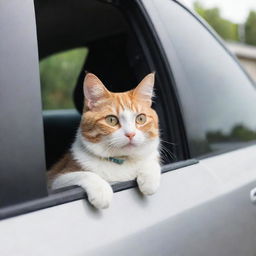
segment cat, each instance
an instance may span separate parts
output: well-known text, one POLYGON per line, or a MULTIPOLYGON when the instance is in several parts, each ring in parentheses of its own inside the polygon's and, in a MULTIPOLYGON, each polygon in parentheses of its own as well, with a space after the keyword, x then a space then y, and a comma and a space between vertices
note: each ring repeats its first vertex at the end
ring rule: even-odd
POLYGON ((140 190, 144 195, 150 195, 155 193, 160 184, 161 168, 160 168, 159 145, 160 141, 159 137, 158 118, 157 113, 151 108, 152 102, 154 82, 154 73, 147 74, 135 89, 126 92, 118 93, 113 93, 107 90, 98 77, 91 73, 87 73, 85 77, 83 87, 85 99, 84 108, 80 125, 77 132, 75 140, 71 147, 70 151, 58 162, 54 165, 48 173, 48 184, 51 189, 56 189, 62 187, 73 185, 81 186, 87 193, 89 202, 95 207, 99 209, 103 209, 109 207, 113 196, 113 192, 110 184, 116 182, 121 182, 136 179, 140 190))

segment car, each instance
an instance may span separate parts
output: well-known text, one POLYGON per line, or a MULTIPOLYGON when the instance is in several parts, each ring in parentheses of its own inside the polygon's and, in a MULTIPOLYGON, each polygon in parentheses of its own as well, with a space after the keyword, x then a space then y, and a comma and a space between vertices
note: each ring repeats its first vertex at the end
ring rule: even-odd
POLYGON ((170 0, 118 0, 34 1, 2 0, 0 6, 0 87, 0 137, 1 145, 0 164, 0 219, 1 255, 136 255, 243 256, 256 254, 256 192, 256 130, 256 92, 254 84, 235 58, 227 49, 222 41, 204 21, 178 1, 170 0), (159 114, 163 152, 162 181, 158 192, 150 197, 144 197, 138 192, 136 181, 131 181, 113 184, 114 196, 110 209, 96 210, 85 200, 86 194, 80 187, 74 186, 51 191, 47 189, 46 171, 70 146, 80 120, 80 115, 83 104, 82 83, 85 69, 93 72, 103 80, 111 91, 125 91, 134 87, 143 76, 152 71, 156 71, 156 98, 153 106, 159 114), (42 110, 39 70, 39 60, 56 53, 78 47, 87 47, 89 51, 74 89, 74 99, 76 110, 42 110))

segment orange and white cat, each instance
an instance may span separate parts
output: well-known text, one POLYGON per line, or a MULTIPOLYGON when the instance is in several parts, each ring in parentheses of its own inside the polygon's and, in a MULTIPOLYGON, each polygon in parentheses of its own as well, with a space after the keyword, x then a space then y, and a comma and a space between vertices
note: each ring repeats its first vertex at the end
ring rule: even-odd
POLYGON ((97 208, 108 208, 112 199, 113 193, 110 183, 119 182, 137 179, 138 187, 143 194, 148 195, 155 193, 160 183, 161 170, 159 161, 159 139, 158 118, 156 112, 151 108, 154 82, 154 73, 147 75, 139 84, 135 89, 121 93, 113 93, 107 90, 101 81, 93 73, 88 73, 85 78, 84 83, 84 88, 85 104, 80 126, 77 132, 76 138, 69 152, 57 163, 53 166, 48 175, 49 184, 50 188, 55 189, 66 186, 75 185, 80 185, 87 193, 89 202, 97 208))

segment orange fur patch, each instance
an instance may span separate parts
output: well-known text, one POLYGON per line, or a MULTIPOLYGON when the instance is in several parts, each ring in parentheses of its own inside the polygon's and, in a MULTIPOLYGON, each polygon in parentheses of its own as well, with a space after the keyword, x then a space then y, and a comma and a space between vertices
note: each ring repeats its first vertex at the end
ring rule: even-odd
POLYGON ((52 182, 52 181, 57 175, 67 173, 76 171, 80 169, 81 169, 80 165, 72 158, 70 153, 66 153, 62 158, 62 159, 52 166, 50 170, 48 171, 47 176, 48 182, 52 182))
POLYGON ((118 125, 114 127, 107 124, 104 118, 109 115, 114 115, 118 117, 120 113, 126 109, 128 109, 138 114, 142 113, 147 116, 147 120, 145 124, 141 125, 136 124, 136 128, 148 134, 149 137, 151 138, 155 137, 159 135, 158 128, 158 117, 156 113, 149 105, 149 104, 138 98, 134 96, 133 90, 121 93, 114 93, 110 92, 110 96, 95 108, 91 109, 85 108, 84 111, 85 111, 82 117, 81 128, 82 133, 85 138, 91 142, 95 143, 100 142, 101 138, 112 133, 121 127, 118 125))

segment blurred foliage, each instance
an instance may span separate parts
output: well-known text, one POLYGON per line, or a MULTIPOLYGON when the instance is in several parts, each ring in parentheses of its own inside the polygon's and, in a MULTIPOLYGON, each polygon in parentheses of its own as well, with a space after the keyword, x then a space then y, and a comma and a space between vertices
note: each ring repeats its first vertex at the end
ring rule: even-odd
POLYGON ((252 45, 256 45, 256 12, 254 11, 250 11, 250 12, 245 23, 245 42, 252 45))
POLYGON ((221 17, 221 13, 219 8, 215 7, 216 8, 205 8, 199 1, 194 2, 194 10, 211 25, 214 30, 225 40, 238 41, 242 41, 248 44, 252 45, 256 45, 256 11, 250 11, 246 20, 244 24, 239 25, 228 20, 221 17), (239 36, 239 26, 241 30, 241 36, 239 36))
POLYGON ((61 109, 74 108, 72 97, 73 90, 84 63, 86 57, 88 53, 87 48, 79 48, 70 50, 52 55, 40 61, 40 77, 41 83, 42 97, 43 109, 61 109))
POLYGON ((225 134, 221 131, 212 131, 207 133, 207 140, 212 143, 213 142, 220 142, 245 141, 249 141, 256 140, 256 132, 241 124, 237 124, 239 125, 234 126, 229 134, 225 134))
POLYGON ((224 40, 228 40, 237 41, 239 40, 238 29, 238 25, 232 22, 221 17, 220 9, 216 7, 207 9, 203 7, 203 5, 199 2, 195 2, 194 4, 194 8, 196 12, 208 22, 213 28, 224 40))

